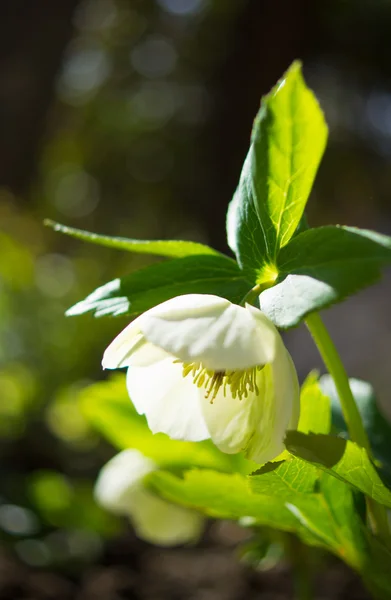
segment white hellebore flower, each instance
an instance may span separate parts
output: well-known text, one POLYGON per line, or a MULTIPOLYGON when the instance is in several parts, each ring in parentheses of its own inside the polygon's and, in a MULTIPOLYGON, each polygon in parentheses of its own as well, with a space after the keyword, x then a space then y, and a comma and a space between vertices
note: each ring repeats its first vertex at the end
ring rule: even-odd
POLYGON ((143 477, 159 468, 156 464, 137 450, 129 449, 121 452, 112 459, 102 468, 95 486, 95 497, 98 503, 107 510, 115 514, 128 516, 138 536, 148 542, 163 546, 168 546, 190 542, 197 541, 203 528, 204 519, 202 515, 194 511, 170 503, 154 495, 143 484, 143 477))
POLYGON ((128 391, 137 411, 145 415, 152 433, 163 432, 175 439, 198 441, 211 438, 220 450, 227 453, 245 452, 248 458, 261 464, 278 456, 284 449, 285 430, 297 428, 299 413, 299 390, 296 372, 291 359, 276 328, 260 310, 249 305, 241 307, 215 295, 190 294, 173 298, 145 312, 124 329, 107 348, 102 361, 103 368, 128 367, 127 378, 128 391))

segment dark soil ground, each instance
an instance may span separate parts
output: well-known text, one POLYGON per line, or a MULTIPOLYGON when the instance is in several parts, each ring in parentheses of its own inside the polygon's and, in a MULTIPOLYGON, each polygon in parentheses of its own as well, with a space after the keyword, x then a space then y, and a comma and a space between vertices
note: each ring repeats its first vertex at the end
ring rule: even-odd
MULTIPOLYGON (((9 551, 3 550, 0 554, 0 600, 204 600, 286 600, 300 597, 295 592, 291 567, 283 561, 269 570, 257 571, 238 561, 237 540, 230 524, 220 524, 217 533, 209 534, 197 547, 187 548, 163 549, 149 546, 139 541, 130 533, 107 544, 99 563, 86 567, 83 572, 71 572, 67 569, 47 570, 33 569, 18 561, 9 551), (228 534, 223 527, 228 527, 228 534)), ((370 600, 368 595, 356 575, 331 557, 314 577, 314 600, 370 600)))

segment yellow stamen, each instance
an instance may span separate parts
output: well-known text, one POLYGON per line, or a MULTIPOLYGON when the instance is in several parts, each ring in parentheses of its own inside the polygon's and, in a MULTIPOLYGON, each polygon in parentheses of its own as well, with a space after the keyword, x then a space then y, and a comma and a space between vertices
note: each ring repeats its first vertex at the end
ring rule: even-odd
MULTIPOLYGON (((205 398, 209 399, 212 404, 222 386, 223 388, 223 393, 225 397, 227 392, 229 386, 232 397, 241 400, 248 397, 249 392, 259 395, 259 390, 256 383, 256 373, 262 369, 264 365, 255 366, 248 369, 238 370, 210 370, 205 368, 201 362, 195 362, 191 363, 183 363, 183 378, 191 374, 194 384, 199 388, 205 388, 205 398)), ((179 359, 174 362, 179 363, 179 359)))

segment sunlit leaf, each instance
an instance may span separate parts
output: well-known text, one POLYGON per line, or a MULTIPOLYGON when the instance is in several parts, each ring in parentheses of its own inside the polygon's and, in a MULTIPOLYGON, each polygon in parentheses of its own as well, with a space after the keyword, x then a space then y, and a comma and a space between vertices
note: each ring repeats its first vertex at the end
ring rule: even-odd
POLYGON ((63 225, 46 218, 44 223, 55 231, 68 235, 86 242, 130 252, 172 257, 182 257, 194 255, 221 255, 216 250, 206 245, 196 242, 177 240, 140 240, 122 237, 118 237, 98 234, 63 225))
POLYGON ((241 266, 260 283, 269 277, 268 266, 275 267, 279 249, 287 244, 300 222, 326 144, 327 129, 322 112, 314 95, 307 87, 302 76, 300 63, 295 62, 268 95, 262 99, 261 107, 255 120, 250 149, 244 164, 238 187, 228 211, 227 229, 229 245, 235 253, 241 266))
POLYGON ((363 523, 361 520, 354 501, 352 488, 350 486, 333 476, 323 473, 320 482, 321 501, 325 504, 329 513, 333 515, 333 520, 335 524, 336 535, 340 542, 340 554, 351 566, 360 569, 362 565, 367 559, 367 544, 365 539, 363 523))
POLYGON ((287 433, 285 442, 288 449, 291 453, 301 459, 317 465, 328 473, 349 484, 366 495, 372 498, 377 502, 391 508, 391 492, 384 484, 375 467, 369 458, 365 449, 352 442, 335 436, 316 434, 305 434, 295 431, 291 431, 287 433))
POLYGON ((305 463, 298 459, 268 463, 252 474, 250 481, 251 488, 254 492, 278 497, 287 501, 292 500, 295 494, 300 493, 300 494, 314 492, 316 482, 319 477, 319 470, 315 466, 305 463))
POLYGON ((302 385, 300 397, 300 418, 298 426, 298 430, 304 433, 322 433, 326 434, 330 432, 331 422, 331 415, 330 398, 322 390, 317 373, 315 372, 310 374, 302 385))
POLYGON ((116 279, 104 285, 96 290, 86 298, 69 309, 66 314, 70 316, 80 315, 92 311, 97 317, 108 316, 128 315, 134 317, 160 303, 182 294, 195 293, 216 294, 238 304, 252 286, 244 277, 236 262, 221 255, 198 255, 175 259, 149 266, 124 277, 116 279))
POLYGON ((224 474, 206 470, 194 470, 185 472, 183 478, 179 478, 171 474, 162 471, 153 473, 148 479, 152 488, 169 500, 188 506, 196 507, 210 516, 222 518, 238 519, 242 517, 253 517, 257 523, 276 527, 278 522, 282 530, 294 531, 297 527, 297 522, 284 505, 282 500, 271 501, 270 496, 263 496, 252 492, 248 479, 238 474, 224 474))

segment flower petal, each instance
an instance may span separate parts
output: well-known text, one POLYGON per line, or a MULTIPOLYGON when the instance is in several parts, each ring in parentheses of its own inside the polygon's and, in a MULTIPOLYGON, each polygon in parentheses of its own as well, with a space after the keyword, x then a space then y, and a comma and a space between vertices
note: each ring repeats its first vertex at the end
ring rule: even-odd
POLYGON ((221 388, 212 405, 206 398, 202 397, 203 414, 212 440, 222 452, 233 453, 244 451, 249 459, 261 464, 273 459, 283 451, 284 447, 283 442, 287 428, 296 426, 298 419, 299 390, 296 372, 293 367, 289 354, 280 339, 278 350, 274 361, 263 368, 257 375, 257 384, 260 394, 249 393, 248 397, 241 400, 234 399, 227 388, 226 398, 221 388))
POLYGON ((162 546, 169 546, 197 541, 202 531, 204 523, 204 519, 202 515, 194 511, 170 503, 144 490, 140 490, 138 500, 128 512, 137 535, 141 538, 148 542, 162 546))
POLYGON ((143 477, 157 469, 156 464, 150 459, 146 457, 138 451, 133 449, 128 449, 118 454, 107 463, 101 470, 95 486, 94 493, 95 497, 99 504, 115 514, 123 514, 129 510, 133 503, 143 477))
POLYGON ((193 441, 200 441, 211 437, 206 427, 199 400, 198 388, 194 385, 191 378, 182 376, 182 365, 174 363, 171 357, 146 367, 129 367, 127 374, 127 386, 130 397, 139 414, 145 414, 150 428, 153 433, 163 432, 175 439, 193 441))
POLYGON ((257 309, 251 308, 251 310, 235 305, 224 299, 211 295, 191 294, 174 298, 146 312, 139 320, 140 329, 148 341, 185 362, 201 362, 206 368, 214 370, 231 369, 243 369, 270 362, 274 359, 276 342, 279 338, 278 332, 269 320, 257 309), (254 311, 260 314, 254 319, 254 311))
POLYGON ((146 366, 168 357, 167 352, 147 341, 145 337, 140 331, 138 327, 137 319, 129 325, 116 337, 105 351, 102 362, 103 369, 114 369, 128 367, 131 365, 142 366, 146 366))

